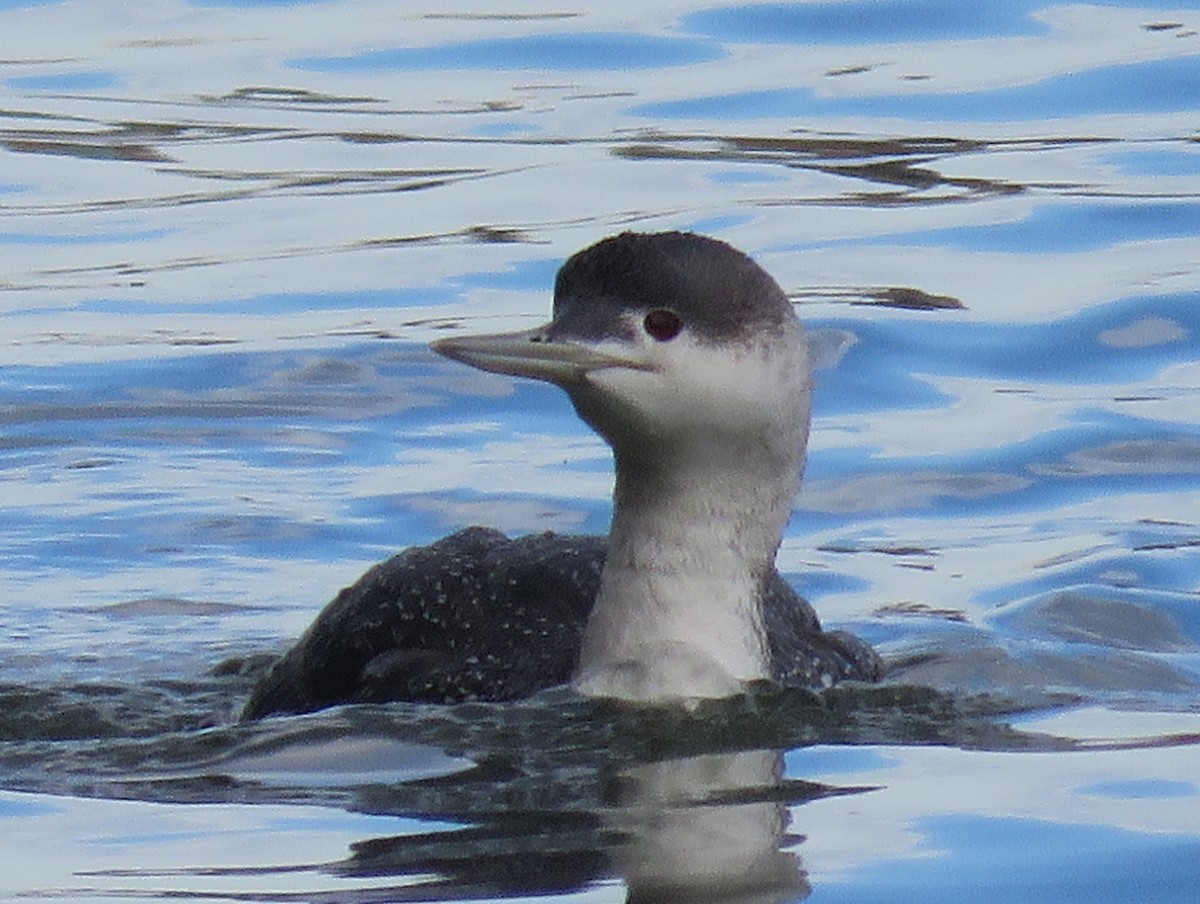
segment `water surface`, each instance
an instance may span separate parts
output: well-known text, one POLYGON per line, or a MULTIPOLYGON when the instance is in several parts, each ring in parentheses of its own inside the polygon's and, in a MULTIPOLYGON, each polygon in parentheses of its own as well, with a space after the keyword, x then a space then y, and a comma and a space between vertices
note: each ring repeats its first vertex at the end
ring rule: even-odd
POLYGON ((1019 2, 978 8, 936 1, 518 7, 484 13, 386 2, 235 3, 153 0, 115 14, 110 3, 0 2, 0 319, 0 555, 0 812, 10 864, 0 894, 70 899, 412 900, 549 896, 565 901, 704 894, 749 900, 1192 900, 1200 859, 1195 770, 1200 704, 1200 426, 1200 144, 1200 14, 1188 4, 1019 2), (258 669, 369 563, 472 522, 526 532, 607 529, 610 458, 554 388, 483 375, 435 358, 424 343, 448 332, 529 327, 546 318, 554 270, 571 251, 625 228, 703 230, 761 260, 798 304, 820 364, 808 475, 778 562, 829 622, 874 641, 895 667, 889 688, 825 697, 768 693, 689 715, 623 713, 556 693, 513 707, 360 707, 239 727, 231 722, 258 669))

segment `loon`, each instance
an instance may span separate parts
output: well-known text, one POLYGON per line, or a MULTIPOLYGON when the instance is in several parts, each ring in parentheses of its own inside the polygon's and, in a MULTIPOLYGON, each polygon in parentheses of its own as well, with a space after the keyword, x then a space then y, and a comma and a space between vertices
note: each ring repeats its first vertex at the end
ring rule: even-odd
POLYGON ((471 526, 427 547, 412 548, 373 568, 337 595, 291 649, 260 679, 244 709, 242 719, 310 711, 347 702, 513 700, 568 681, 582 695, 648 703, 727 697, 758 680, 818 688, 844 680, 878 680, 881 660, 867 644, 849 633, 823 630, 814 611, 780 576, 773 565, 803 469, 810 421, 811 379, 804 332, 789 300, 772 277, 742 252, 718 240, 686 232, 626 233, 602 240, 570 257, 557 273, 551 322, 530 331, 439 339, 431 345, 437 353, 483 370, 549 381, 565 390, 578 415, 612 447, 615 463, 614 507, 608 538, 547 533, 512 539, 495 530, 471 526))

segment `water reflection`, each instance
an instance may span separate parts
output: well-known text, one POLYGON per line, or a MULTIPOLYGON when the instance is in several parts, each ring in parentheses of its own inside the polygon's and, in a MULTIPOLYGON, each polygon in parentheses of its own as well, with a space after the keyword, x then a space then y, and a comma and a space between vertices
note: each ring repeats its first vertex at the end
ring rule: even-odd
POLYGON ((568 894, 598 882, 619 880, 627 889, 629 901, 664 901, 721 900, 751 902, 781 902, 805 899, 811 891, 799 857, 792 848, 803 839, 788 835, 788 806, 834 794, 860 793, 865 790, 782 779, 782 758, 779 752, 764 750, 676 759, 622 768, 604 778, 607 789, 602 808, 594 812, 509 814, 489 825, 419 837, 405 836, 356 843, 353 856, 336 870, 345 875, 360 876, 441 874, 441 878, 421 890, 447 896, 511 897, 523 894, 568 894))
MULTIPOLYGON (((716 898, 747 903, 792 901, 807 897, 811 890, 797 853, 782 848, 801 839, 787 836, 788 817, 781 794, 782 753, 770 751, 755 751, 738 754, 715 755, 651 764, 629 770, 617 778, 616 807, 605 823, 629 839, 617 853, 618 869, 629 889, 629 901, 688 901, 716 898)), ((832 793, 852 793, 845 789, 792 783, 790 804, 832 793)))
MULTIPOLYGON (((37 791, 135 800, 0 794, 7 864, 0 891, 11 896, 375 900, 418 895, 404 862, 466 870, 481 850, 515 887, 535 887, 539 868, 583 881, 580 901, 621 899, 616 876, 670 860, 637 853, 686 836, 689 814, 732 808, 781 894, 860 902, 884 897, 1188 902, 1195 898, 1195 724, 1200 655, 1197 460, 1198 25, 1193 11, 1150 2, 958 4, 943 1, 652 5, 618 0, 583 11, 402 9, 389 0, 143 2, 123 17, 103 2, 0 2, 6 53, 0 114, 0 482, 4 495, 0 627, 0 784, 37 791), (419 344, 460 326, 489 332, 542 321, 556 265, 572 250, 627 227, 706 229, 751 251, 781 280, 824 345, 809 482, 780 559, 829 621, 870 635, 911 678, 990 693, 1061 688, 1068 698, 1164 712, 1073 707, 1025 728, 1082 740, 1027 752, 992 720, 964 725, 948 706, 891 700, 877 709, 915 712, 899 725, 860 703, 854 732, 822 719, 837 708, 790 711, 791 735, 757 739, 745 755, 717 746, 613 763, 603 784, 596 761, 532 765, 476 740, 519 737, 530 726, 481 714, 401 714, 413 751, 364 715, 250 739, 227 726, 257 668, 369 563, 478 519, 510 530, 605 529, 608 458, 552 393, 440 371, 419 344), (675 769, 743 790, 670 804, 675 769), (790 781, 885 790, 787 804, 790 781), (768 776, 773 750, 785 750, 783 786, 768 776), (394 771, 404 764, 434 768, 421 783, 394 771)), ((591 753, 610 751, 622 737, 581 732, 591 753)))
MULTIPOLYGON (((1078 709, 1028 722, 1026 733, 995 735, 976 751, 935 746, 757 746, 655 758, 633 753, 627 729, 614 734, 617 750, 599 756, 586 730, 601 731, 594 712, 580 722, 474 707, 462 724, 498 718, 475 735, 474 766, 428 747, 428 770, 419 746, 378 735, 382 728, 446 733, 446 715, 363 710, 253 727, 254 738, 234 742, 234 757, 212 756, 213 739, 191 748, 203 758, 185 772, 146 774, 136 781, 161 793, 226 799, 222 806, 162 807, 138 802, 0 794, 0 815, 15 855, 0 890, 47 899, 106 897, 277 900, 281 897, 339 901, 517 899, 533 895, 590 900, 788 902, 819 894, 832 900, 854 900, 883 891, 950 901, 985 882, 990 900, 1002 901, 1031 882, 1048 894, 1083 856, 1099 902, 1127 900, 1127 889, 1153 883, 1158 901, 1190 901, 1197 850, 1194 804, 1200 788, 1181 771, 1195 756, 1197 717, 1078 709), (349 811, 271 804, 308 783, 309 790, 351 795, 349 811), (339 749, 353 785, 329 788, 339 749), (534 736, 554 726, 569 743, 545 748, 534 736), (1014 746, 1005 751, 988 750, 994 741, 1014 746)), ((695 744, 705 724, 713 742, 738 721, 715 728, 711 711, 699 720, 645 721, 640 738, 679 747, 695 744)), ((919 716, 916 697, 901 706, 919 716)))
MULTIPOLYGON (((872 790, 782 778, 782 754, 766 750, 668 760, 617 769, 602 780, 607 789, 600 807, 590 810, 510 810, 465 823, 449 813, 439 818, 351 817, 320 819, 326 837, 352 830, 359 823, 384 827, 390 822, 400 832, 359 838, 350 843, 348 857, 304 862, 300 821, 314 817, 272 817, 258 830, 287 829, 290 853, 272 863, 241 868, 229 854, 203 865, 194 855, 175 868, 117 866, 98 858, 76 876, 110 895, 186 896, 198 900, 219 900, 230 894, 221 887, 237 881, 240 899, 257 900, 256 887, 268 900, 287 892, 346 901, 410 901, 472 898, 505 899, 545 895, 564 896, 621 887, 628 901, 723 901, 763 904, 802 900, 812 892, 797 848, 804 840, 787 832, 792 807, 833 795, 859 794, 872 790)), ((153 815, 128 807, 129 839, 160 836, 159 862, 175 858, 167 851, 177 843, 153 815)), ((61 809, 11 795, 0 800, 0 820, 55 816, 61 809)), ((42 890, 43 898, 72 897, 85 889, 70 885, 42 890)), ((384 792, 379 789, 370 796, 376 807, 384 792)))

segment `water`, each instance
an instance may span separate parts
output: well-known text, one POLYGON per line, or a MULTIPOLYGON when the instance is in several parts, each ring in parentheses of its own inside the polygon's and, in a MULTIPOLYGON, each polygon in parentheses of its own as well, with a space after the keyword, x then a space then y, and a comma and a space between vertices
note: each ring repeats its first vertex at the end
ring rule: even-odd
POLYGON ((333 900, 723 898, 734 900, 1192 900, 1200 866, 1196 766, 1200 721, 1200 428, 1200 145, 1200 13, 1193 5, 910 2, 505 8, 485 12, 385 2, 103 4, 0 2, 0 318, 0 518, 0 816, 6 865, 0 896, 81 900, 333 900), (624 712, 555 693, 512 707, 358 707, 240 727, 231 721, 259 669, 371 562, 471 522, 520 531, 606 529, 610 458, 555 389, 488 376, 435 358, 423 344, 450 331, 530 327, 546 317, 554 269, 573 250, 622 229, 692 228, 752 252, 796 300, 820 362, 809 473, 778 561, 830 623, 858 630, 890 658, 895 686, 828 696, 764 693, 690 714, 624 712))

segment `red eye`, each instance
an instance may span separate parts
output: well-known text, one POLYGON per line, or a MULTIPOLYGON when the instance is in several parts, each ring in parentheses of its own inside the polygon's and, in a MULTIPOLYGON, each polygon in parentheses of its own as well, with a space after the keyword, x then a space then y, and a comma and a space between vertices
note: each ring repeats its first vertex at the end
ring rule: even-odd
POLYGON ((655 309, 646 314, 643 323, 646 333, 659 342, 666 342, 676 337, 682 329, 684 323, 674 312, 664 309, 655 309))

